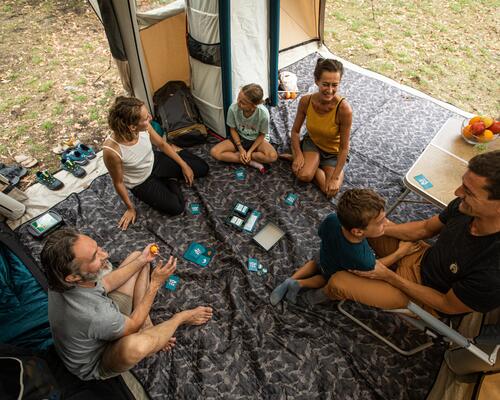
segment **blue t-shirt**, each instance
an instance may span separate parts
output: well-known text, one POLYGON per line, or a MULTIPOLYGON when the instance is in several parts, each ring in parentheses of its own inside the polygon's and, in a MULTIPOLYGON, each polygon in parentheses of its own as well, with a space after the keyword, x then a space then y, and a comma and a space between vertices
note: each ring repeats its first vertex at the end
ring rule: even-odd
POLYGON ((264 134, 266 142, 270 140, 269 133, 269 111, 262 105, 258 105, 253 113, 249 117, 245 117, 243 111, 239 108, 237 103, 233 103, 228 109, 227 118, 227 125, 235 129, 240 136, 248 140, 255 141, 259 134, 264 134))
POLYGON ((320 268, 324 277, 328 279, 335 273, 341 270, 350 270, 348 269, 368 271, 373 269, 376 261, 375 254, 365 238, 359 243, 352 243, 347 240, 342 233, 341 224, 335 212, 325 218, 319 227, 318 234, 321 238, 320 255, 320 268))

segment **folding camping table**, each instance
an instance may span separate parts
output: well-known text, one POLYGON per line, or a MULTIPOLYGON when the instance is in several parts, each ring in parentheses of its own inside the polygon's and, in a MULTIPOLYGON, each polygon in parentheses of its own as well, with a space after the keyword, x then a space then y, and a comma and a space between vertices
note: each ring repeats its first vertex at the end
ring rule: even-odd
MULTIPOLYGON (((462 175, 466 172, 469 159, 480 153, 476 147, 465 142, 460 135, 463 119, 449 118, 406 174, 403 181, 407 189, 389 210, 391 211, 400 203, 404 201, 409 192, 413 191, 431 203, 443 208, 455 198, 454 192, 461 184, 462 175)), ((500 150, 500 139, 486 144, 486 151, 500 150)))

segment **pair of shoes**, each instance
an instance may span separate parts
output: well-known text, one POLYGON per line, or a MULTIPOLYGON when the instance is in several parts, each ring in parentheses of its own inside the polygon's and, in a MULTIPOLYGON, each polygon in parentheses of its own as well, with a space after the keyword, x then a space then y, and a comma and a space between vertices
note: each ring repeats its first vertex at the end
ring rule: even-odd
POLYGON ((65 150, 61 155, 61 159, 63 163, 67 160, 69 160, 79 165, 87 165, 90 159, 92 159, 96 157, 94 150, 89 146, 80 143, 76 147, 65 150))
POLYGON ((48 170, 43 170, 45 171, 37 171, 36 174, 36 181, 42 184, 51 190, 57 190, 61 189, 64 185, 61 181, 54 177, 48 170))
POLYGON ((86 171, 80 166, 74 162, 69 159, 65 160, 61 159, 61 168, 69 172, 78 178, 82 178, 86 175, 86 171))
POLYGON ((14 186, 18 184, 21 178, 27 174, 27 169, 21 166, 15 164, 13 165, 6 165, 2 163, 0 163, 0 175, 2 175, 7 179, 9 180, 10 184, 14 186))

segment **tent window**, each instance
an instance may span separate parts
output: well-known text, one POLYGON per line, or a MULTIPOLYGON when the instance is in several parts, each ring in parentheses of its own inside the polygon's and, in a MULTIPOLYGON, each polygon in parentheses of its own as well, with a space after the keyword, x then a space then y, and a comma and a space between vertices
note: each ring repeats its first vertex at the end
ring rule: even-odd
POLYGON ((188 47, 189 55, 194 58, 206 64, 217 66, 221 66, 220 45, 218 44, 205 44, 198 41, 188 35, 188 47))

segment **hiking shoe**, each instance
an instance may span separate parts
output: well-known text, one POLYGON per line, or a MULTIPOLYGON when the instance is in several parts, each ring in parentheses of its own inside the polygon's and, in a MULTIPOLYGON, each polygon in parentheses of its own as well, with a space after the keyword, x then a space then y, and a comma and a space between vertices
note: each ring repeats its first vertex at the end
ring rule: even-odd
POLYGON ((87 165, 89 162, 87 158, 83 153, 79 151, 74 148, 70 148, 72 149, 68 149, 61 154, 61 158, 62 162, 69 160, 79 165, 87 165))
POLYGON ((37 171, 36 174, 36 181, 42 184, 51 190, 57 190, 61 189, 64 185, 61 181, 54 177, 48 170, 43 170, 45 171, 37 171))
POLYGON ((86 175, 86 171, 80 166, 74 162, 68 159, 64 161, 61 160, 61 168, 69 172, 78 178, 82 178, 86 175))
POLYGON ((88 159, 92 159, 96 157, 95 150, 94 152, 93 148, 84 144, 80 143, 75 148, 76 150, 80 152, 88 159))

